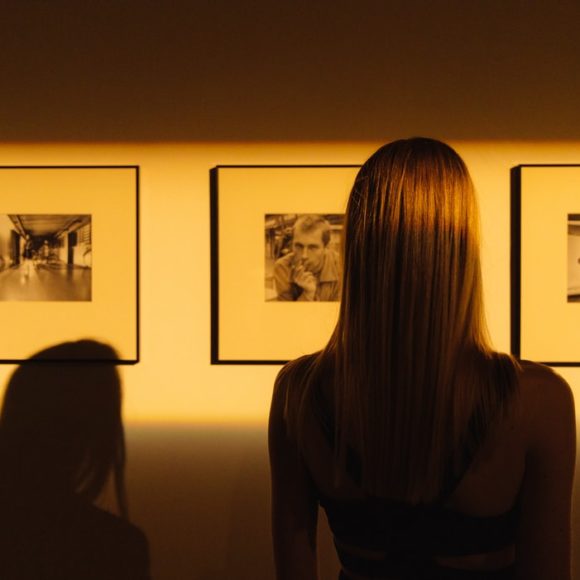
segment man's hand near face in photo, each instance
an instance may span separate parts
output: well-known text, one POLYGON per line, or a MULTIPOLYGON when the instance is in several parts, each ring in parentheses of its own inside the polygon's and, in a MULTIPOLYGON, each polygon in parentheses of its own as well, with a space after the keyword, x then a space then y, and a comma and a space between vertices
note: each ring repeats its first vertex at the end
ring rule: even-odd
POLYGON ((300 263, 294 267, 292 280, 295 284, 303 289, 302 298, 307 301, 313 301, 315 300, 317 285, 317 280, 314 274, 305 268, 304 264, 300 263))

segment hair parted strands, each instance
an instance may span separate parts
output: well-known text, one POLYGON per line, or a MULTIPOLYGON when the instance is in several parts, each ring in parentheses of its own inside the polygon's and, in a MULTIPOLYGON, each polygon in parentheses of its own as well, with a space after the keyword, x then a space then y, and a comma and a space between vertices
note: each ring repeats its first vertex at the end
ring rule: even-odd
POLYGON ((347 451, 351 449, 360 460, 362 489, 369 494, 416 502, 430 501, 438 497, 448 481, 465 468, 465 458, 475 452, 495 422, 507 412, 516 387, 516 363, 511 357, 494 352, 489 343, 484 315, 479 250, 479 218, 473 185, 465 164, 451 147, 432 139, 414 138, 386 144, 370 157, 358 173, 347 206, 344 236, 344 275, 339 320, 327 347, 315 356, 306 373, 298 361, 281 374, 282 379, 297 369, 305 385, 298 405, 289 405, 289 425, 300 432, 306 410, 312 403, 311 391, 322 381, 331 381, 333 388, 336 465, 338 477, 345 472, 347 451))

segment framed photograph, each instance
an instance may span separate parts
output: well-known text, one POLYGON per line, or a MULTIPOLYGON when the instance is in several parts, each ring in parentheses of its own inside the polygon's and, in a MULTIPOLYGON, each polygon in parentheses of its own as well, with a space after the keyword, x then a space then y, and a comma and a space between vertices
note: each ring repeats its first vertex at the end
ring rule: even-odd
POLYGON ((21 363, 37 352, 60 343, 87 338, 109 343, 119 354, 119 359, 107 362, 133 364, 139 361, 138 225, 139 171, 138 166, 0 166, 0 316, 5 330, 0 337, 0 363, 21 363))
POLYGON ((210 170, 211 196, 212 302, 211 331, 211 364, 279 364, 324 347, 332 332, 337 318, 342 278, 342 234, 346 205, 359 165, 303 165, 299 166, 218 166, 210 170))
POLYGON ((511 350, 519 357, 544 363, 551 366, 580 366, 580 165, 520 165, 512 169, 512 208, 511 305, 512 316, 511 350))

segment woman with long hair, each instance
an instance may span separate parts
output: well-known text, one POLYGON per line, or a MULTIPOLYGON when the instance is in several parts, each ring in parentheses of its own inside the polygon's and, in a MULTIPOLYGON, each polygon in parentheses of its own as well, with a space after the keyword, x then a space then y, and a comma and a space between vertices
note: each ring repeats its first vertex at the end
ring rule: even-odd
POLYGON ((318 505, 325 509, 341 565, 341 580, 390 579, 512 579, 570 580, 570 511, 575 452, 574 406, 569 385, 549 368, 494 351, 488 339, 484 317, 479 250, 479 223, 474 188, 464 162, 450 146, 432 139, 414 138, 388 143, 373 154, 358 172, 347 206, 344 237, 344 274, 339 318, 333 334, 324 350, 288 363, 277 376, 270 415, 269 440, 272 483, 272 521, 277 580, 316 580, 316 530, 318 505))
POLYGON ((10 580, 149 580, 149 561, 147 540, 142 532, 129 522, 124 476, 125 462, 125 446, 121 410, 121 382, 115 366, 109 362, 119 357, 110 346, 89 339, 52 346, 38 353, 15 370, 6 387, 0 421, 0 579, 10 580), (116 500, 117 515, 98 507, 98 502, 109 485, 116 500))

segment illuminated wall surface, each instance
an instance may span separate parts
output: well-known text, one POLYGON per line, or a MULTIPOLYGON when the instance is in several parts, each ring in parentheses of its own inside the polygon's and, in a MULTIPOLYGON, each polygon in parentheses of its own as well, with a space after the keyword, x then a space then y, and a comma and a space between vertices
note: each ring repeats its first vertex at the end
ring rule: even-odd
MULTIPOLYGON (((215 145, 13 146, 0 148, 3 164, 138 164, 141 168, 140 209, 141 363, 121 369, 125 385, 125 418, 130 422, 262 423, 266 420, 272 383, 278 369, 274 366, 210 366, 210 258, 209 169, 218 164, 341 164, 362 163, 378 143, 351 144, 339 143, 323 145, 215 145)), ((483 238, 482 259, 488 321, 493 341, 498 349, 509 350, 509 168, 520 163, 573 163, 580 160, 580 143, 484 143, 454 142, 470 168, 479 196, 483 238)), ((580 373, 574 369, 561 369, 572 385, 580 382, 580 373)), ((238 263, 240 270, 263 266, 252 262, 252 253, 238 263)), ((21 320, 21 333, 33 332, 37 320, 21 320)), ((10 367, 0 367, 0 376, 5 380, 10 367)), ((113 286, 119 281, 112 279, 107 282, 113 286)))
MULTIPOLYGON (((271 578, 272 566, 270 551, 268 503, 268 476, 265 427, 273 382, 278 366, 210 366, 210 254, 209 169, 218 164, 361 164, 379 143, 363 143, 302 144, 90 145, 16 145, 0 147, 0 157, 4 165, 67 164, 138 164, 141 168, 140 212, 141 226, 141 363, 121 368, 125 393, 124 407, 129 439, 129 492, 135 520, 145 529, 151 543, 154 572, 159 579, 202 578, 271 578)), ((479 195, 483 243, 483 274, 488 321, 494 345, 500 350, 509 350, 509 230, 510 168, 521 163, 571 163, 580 162, 580 142, 452 142, 469 166, 479 195)), ((322 572, 332 578, 335 563, 325 526, 321 528, 322 572)), ((580 402, 580 367, 559 370, 570 383, 580 402)), ((19 334, 33 333, 38 320, 20 320, 19 334)), ((5 384, 12 367, 1 366, 0 383, 5 384)), ((239 269, 254 267, 249 256, 240 260, 239 269)))

